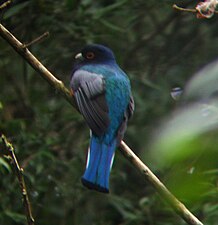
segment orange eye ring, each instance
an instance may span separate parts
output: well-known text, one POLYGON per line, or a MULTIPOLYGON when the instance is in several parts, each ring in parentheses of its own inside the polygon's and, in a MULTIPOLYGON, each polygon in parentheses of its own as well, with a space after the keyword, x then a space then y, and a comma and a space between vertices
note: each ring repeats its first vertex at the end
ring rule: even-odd
POLYGON ((93 59, 95 56, 96 55, 92 52, 87 52, 86 54, 86 58, 89 59, 93 59))

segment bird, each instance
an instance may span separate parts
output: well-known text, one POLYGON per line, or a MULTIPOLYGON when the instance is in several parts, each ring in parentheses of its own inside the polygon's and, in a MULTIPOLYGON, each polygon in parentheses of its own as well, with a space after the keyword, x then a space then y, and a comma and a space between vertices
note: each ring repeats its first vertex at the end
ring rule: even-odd
POLYGON ((70 87, 72 95, 76 101, 76 105, 79 111, 83 116, 90 129, 90 144, 87 156, 86 168, 81 180, 82 184, 88 188, 100 192, 109 193, 109 177, 116 149, 120 144, 126 130, 128 121, 133 114, 134 108, 134 100, 132 95, 130 81, 127 75, 117 64, 113 51, 109 48, 100 44, 88 44, 75 56, 75 62, 73 65, 70 81, 70 87))

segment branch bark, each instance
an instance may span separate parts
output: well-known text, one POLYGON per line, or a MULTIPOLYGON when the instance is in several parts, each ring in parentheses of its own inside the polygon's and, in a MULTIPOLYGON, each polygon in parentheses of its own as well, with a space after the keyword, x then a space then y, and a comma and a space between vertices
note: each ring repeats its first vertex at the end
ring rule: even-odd
MULTIPOLYGON (((159 194, 173 209, 177 214, 187 222, 187 224, 194 225, 203 225, 203 223, 198 220, 178 199, 174 196, 170 192, 164 185, 152 172, 134 153, 127 145, 124 141, 122 141, 119 148, 122 153, 135 168, 144 175, 144 177, 155 189, 159 194)), ((75 101, 71 95, 69 90, 64 86, 63 82, 59 80, 45 68, 37 58, 19 41, 2 25, 0 23, 0 33, 1 37, 7 41, 9 45, 11 45, 14 49, 17 52, 40 74, 51 86, 58 90, 73 107, 76 107, 75 101)))
POLYGON ((35 44, 41 41, 49 36, 49 32, 45 32, 45 33, 41 35, 35 39, 28 43, 24 44, 24 48, 27 48, 34 44, 35 44))
POLYGON ((1 141, 6 151, 3 153, 7 156, 8 156, 12 165, 19 182, 19 184, 21 191, 23 199, 23 204, 25 211, 25 213, 27 220, 28 225, 34 225, 34 219, 32 214, 31 205, 29 199, 28 193, 27 191, 25 182, 23 174, 23 168, 21 168, 16 157, 13 146, 12 145, 7 139, 4 135, 1 135, 1 141))
POLYGON ((11 4, 11 0, 9 0, 0 5, 0 11, 6 8, 7 7, 9 7, 7 6, 11 4))

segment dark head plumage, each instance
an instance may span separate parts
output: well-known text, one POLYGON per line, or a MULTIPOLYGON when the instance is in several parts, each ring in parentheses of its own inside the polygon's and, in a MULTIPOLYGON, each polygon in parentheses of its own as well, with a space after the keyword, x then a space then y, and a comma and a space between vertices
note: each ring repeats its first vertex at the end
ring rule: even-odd
POLYGON ((85 46, 81 51, 81 52, 77 54, 75 58, 79 60, 79 63, 86 64, 104 63, 108 63, 115 62, 115 58, 113 53, 112 50, 107 47, 103 45, 97 44, 92 44, 85 46))

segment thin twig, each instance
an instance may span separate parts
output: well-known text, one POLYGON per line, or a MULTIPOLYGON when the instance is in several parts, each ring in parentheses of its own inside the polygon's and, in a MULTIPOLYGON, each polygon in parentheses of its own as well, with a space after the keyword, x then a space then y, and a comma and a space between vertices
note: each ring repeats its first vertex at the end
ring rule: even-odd
POLYGON ((34 219, 32 214, 31 205, 29 199, 28 194, 25 183, 23 173, 23 168, 21 168, 16 157, 12 144, 8 142, 7 138, 3 135, 1 135, 1 140, 4 147, 7 151, 7 155, 10 159, 12 165, 14 169, 16 175, 18 179, 20 188, 21 190, 23 200, 23 204, 25 211, 25 213, 27 220, 28 225, 34 225, 34 219))
MULTIPOLYGON (((186 12, 196 13, 199 12, 195 9, 185 8, 180 7, 175 4, 173 4, 173 8, 179 11, 186 12)), ((218 14, 218 11, 214 11, 215 14, 218 14)))
POLYGON ((32 45, 41 41, 49 36, 49 32, 45 32, 45 33, 41 35, 35 39, 28 43, 23 45, 23 48, 26 48, 32 45))
POLYGON ((0 10, 2 10, 8 6, 10 3, 11 5, 11 2, 13 1, 9 0, 0 5, 0 10))
POLYGON ((173 8, 179 11, 188 12, 195 13, 198 11, 195 9, 183 8, 178 6, 175 4, 174 3, 173 8))
MULTIPOLYGON (((152 172, 134 153, 122 140, 120 147, 120 150, 129 161, 133 164, 136 169, 144 174, 147 181, 152 184, 152 185, 160 195, 174 210, 177 214, 187 222, 187 224, 194 225, 203 225, 180 201, 174 197, 164 185, 152 172)), ((54 77, 32 54, 27 48, 26 51, 23 50, 22 45, 7 29, 0 24, 0 35, 20 54, 38 73, 48 81, 50 85, 56 88, 66 99, 69 102, 75 107, 76 106, 75 101, 72 97, 69 90, 65 87, 63 83, 54 77)))

